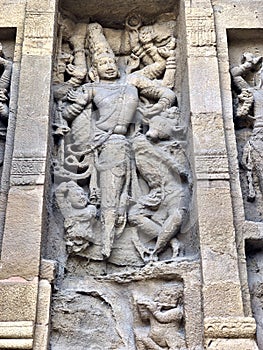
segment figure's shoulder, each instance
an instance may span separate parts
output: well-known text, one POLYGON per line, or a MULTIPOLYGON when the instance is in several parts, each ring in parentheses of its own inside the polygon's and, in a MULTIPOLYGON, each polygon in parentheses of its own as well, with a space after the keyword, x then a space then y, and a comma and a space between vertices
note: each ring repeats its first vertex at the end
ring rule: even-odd
POLYGON ((90 82, 86 82, 88 83, 85 83, 78 88, 79 89, 84 89, 82 88, 87 89, 92 89, 95 85, 96 87, 96 83, 90 82))

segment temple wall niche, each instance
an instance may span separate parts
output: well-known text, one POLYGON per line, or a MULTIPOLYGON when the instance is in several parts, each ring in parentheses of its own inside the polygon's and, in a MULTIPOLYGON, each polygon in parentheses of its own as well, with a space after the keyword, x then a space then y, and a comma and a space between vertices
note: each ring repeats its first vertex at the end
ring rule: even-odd
MULTIPOLYGON (((263 49, 262 34, 262 30, 246 29, 233 29, 228 31, 229 53, 230 69, 232 77, 233 103, 233 111, 238 157, 241 189, 242 193, 244 210, 244 215, 248 225, 262 225, 262 206, 263 202, 262 181, 262 152, 263 148, 262 139, 262 132, 263 128, 262 117, 262 55, 263 49)), ((261 313, 262 295, 261 291, 262 287, 262 280, 260 276, 262 269, 262 241, 257 235, 253 235, 246 240, 246 251, 248 275, 248 281, 251 299, 253 314, 257 322, 257 341, 260 349, 262 346, 262 317, 261 313)))
POLYGON ((257 323, 257 342, 260 350, 262 344, 260 293, 261 279, 260 274, 262 262, 262 195, 260 174, 261 154, 261 110, 262 102, 260 102, 261 90, 261 77, 262 35, 262 10, 255 0, 246 5, 242 3, 219 2, 215 0, 213 2, 217 32, 219 67, 221 74, 221 87, 226 139, 229 157, 231 192, 239 260, 239 271, 242 282, 242 291, 244 310, 247 316, 253 315, 257 323))
MULTIPOLYGON (((0 28, 0 199, 1 197, 0 214, 1 221, 0 228, 0 246, 1 246, 3 231, 5 213, 6 201, 6 197, 8 192, 10 171, 11 155, 13 145, 14 129, 14 115, 10 111, 16 104, 16 89, 15 85, 17 82, 14 78, 11 84, 16 38, 16 28, 0 28), (6 140, 9 145, 7 152, 5 154, 6 145, 6 140), (6 157, 6 163, 3 162, 6 157), (8 130, 8 125, 10 126, 8 130)), ((16 71, 16 67, 14 67, 14 71, 16 71)))
POLYGON ((262 316, 262 305, 263 301, 262 288, 263 282, 262 278, 263 260, 263 252, 262 241, 256 240, 249 240, 246 245, 247 266, 248 270, 249 290, 250 288, 252 311, 257 323, 257 343, 260 350, 263 345, 263 334, 262 329, 263 331, 262 316))
POLYGON ((14 28, 0 28, 1 55, 1 71, 0 73, 2 78, 1 83, 1 106, 0 143, 0 178, 2 174, 2 169, 4 158, 4 153, 6 136, 7 130, 9 109, 10 91, 11 78, 12 66, 12 62, 14 57, 15 41, 15 34, 16 32, 14 28), (6 71, 5 75, 6 77, 3 76, 5 70, 6 71), (6 91, 3 90, 6 89, 6 91))
MULTIPOLYGON (((257 164, 253 164, 253 152, 250 145, 255 144, 252 135, 255 126, 255 131, 260 129, 259 121, 256 122, 257 115, 255 113, 259 114, 259 110, 255 111, 257 107, 252 92, 260 89, 260 69, 261 63, 258 61, 258 68, 255 67, 250 70, 244 71, 243 75, 245 83, 242 86, 235 83, 235 76, 233 79, 233 88, 234 92, 233 101, 233 109, 235 128, 239 158, 241 187, 243 196, 243 202, 246 219, 251 221, 262 222, 262 197, 261 180, 257 173, 256 168, 260 167, 260 156, 258 157, 257 164), (247 142, 250 138, 251 142, 247 142)), ((228 31, 229 53, 230 66, 233 75, 237 66, 241 66, 241 61, 247 62, 251 59, 255 61, 259 59, 263 50, 263 44, 261 39, 262 35, 262 30, 246 29, 232 29, 228 31)), ((259 143, 257 140, 257 153, 260 154, 259 143)))
POLYGON ((112 2, 103 5, 99 12, 97 3, 90 2, 83 8, 81 1, 73 5, 66 1, 60 7, 53 80, 54 107, 53 112, 53 179, 52 194, 53 210, 50 214, 49 236, 44 257, 58 262, 56 286, 53 296, 51 342, 51 350, 77 348, 94 349, 142 349, 184 347, 198 349, 201 343, 201 320, 198 314, 201 306, 200 291, 199 252, 192 167, 192 148, 188 94, 185 42, 185 28, 180 16, 182 10, 177 2, 167 2, 165 6, 157 1, 144 4, 140 1, 129 8, 127 4, 112 2))

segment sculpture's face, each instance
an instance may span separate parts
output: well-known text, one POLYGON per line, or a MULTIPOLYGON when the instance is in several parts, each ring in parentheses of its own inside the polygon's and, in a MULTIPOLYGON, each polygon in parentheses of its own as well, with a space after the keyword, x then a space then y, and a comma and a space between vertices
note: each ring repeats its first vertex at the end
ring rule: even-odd
POLYGON ((139 35, 139 38, 141 42, 141 43, 146 44, 152 41, 153 39, 153 34, 150 28, 148 27, 145 27, 141 28, 139 35))
POLYGON ((69 190, 68 195, 68 199, 70 202, 73 208, 78 209, 82 209, 86 207, 88 203, 88 198, 86 194, 82 189, 77 189, 77 188, 73 190, 69 190))
POLYGON ((97 71, 100 79, 111 80, 113 80, 117 78, 118 76, 118 69, 114 58, 109 56, 103 56, 99 58, 97 62, 97 71))
POLYGON ((61 60, 60 62, 59 60, 57 67, 58 73, 65 73, 66 68, 66 64, 61 60))
POLYGON ((145 304, 139 302, 137 305, 138 305, 138 309, 140 314, 141 319, 144 320, 148 320, 149 318, 149 312, 145 304))

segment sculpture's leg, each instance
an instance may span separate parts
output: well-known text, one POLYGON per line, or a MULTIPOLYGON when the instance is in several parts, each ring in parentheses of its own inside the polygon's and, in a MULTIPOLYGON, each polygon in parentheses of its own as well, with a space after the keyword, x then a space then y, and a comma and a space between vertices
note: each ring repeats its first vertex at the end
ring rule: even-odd
POLYGON ((128 218, 129 222, 132 226, 136 226, 139 232, 144 234, 151 239, 153 239, 157 237, 161 229, 161 226, 152 221, 151 219, 145 216, 139 212, 136 212, 136 205, 129 214, 128 218))
POLYGON ((161 251, 165 250, 164 249, 172 238, 177 234, 181 226, 183 217, 180 211, 175 209, 174 213, 169 215, 169 216, 164 223, 160 233, 159 233, 155 248, 153 252, 153 256, 158 255, 161 251))
POLYGON ((139 253, 142 260, 144 261, 148 260, 146 259, 147 255, 149 257, 151 253, 149 249, 146 248, 140 240, 138 235, 136 231, 136 235, 132 240, 132 241, 138 253, 139 253))
POLYGON ((144 337, 137 334, 136 335, 136 345, 138 350, 166 350, 169 348, 165 348, 161 347, 157 344, 149 337, 144 337))
MULTIPOLYGON (((256 174, 258 178, 260 191, 263 196, 263 167, 260 163, 258 167, 257 165, 256 174)), ((261 158, 260 161, 262 161, 261 158)))
POLYGON ((110 256, 113 243, 114 239, 115 231, 116 211, 112 209, 108 209, 103 211, 102 216, 103 229, 102 234, 102 254, 106 259, 110 256))
POLYGON ((171 238, 170 244, 172 248, 172 257, 173 259, 179 256, 180 248, 181 244, 180 246, 180 243, 177 238, 173 238, 172 240, 171 238))
POLYGON ((99 179, 101 190, 101 215, 103 224, 102 243, 102 253, 105 257, 109 257, 111 252, 112 245, 114 240, 115 232, 115 226, 118 218, 118 214, 119 200, 121 195, 125 180, 125 176, 116 176, 114 173, 114 167, 113 169, 102 171, 100 174, 99 179))
POLYGON ((99 157, 97 166, 99 173, 99 185, 101 192, 101 215, 103 224, 102 243, 102 253, 105 257, 109 257, 110 255, 116 231, 116 227, 118 224, 119 211, 120 203, 120 199, 125 189, 126 180, 129 160, 127 156, 127 143, 125 139, 116 137, 115 134, 113 139, 109 139, 103 146, 99 157))
POLYGON ((247 170, 246 176, 247 174, 248 188, 248 192, 247 199, 249 202, 253 202, 255 199, 256 195, 254 187, 252 172, 249 170, 248 172, 247 170))

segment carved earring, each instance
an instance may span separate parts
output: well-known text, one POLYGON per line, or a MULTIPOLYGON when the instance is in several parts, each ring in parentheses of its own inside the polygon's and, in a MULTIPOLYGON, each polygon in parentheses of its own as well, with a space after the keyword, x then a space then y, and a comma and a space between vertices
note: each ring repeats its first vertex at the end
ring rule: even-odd
POLYGON ((99 77, 97 71, 97 69, 92 66, 89 71, 88 73, 89 77, 92 81, 93 82, 99 82, 99 77))

